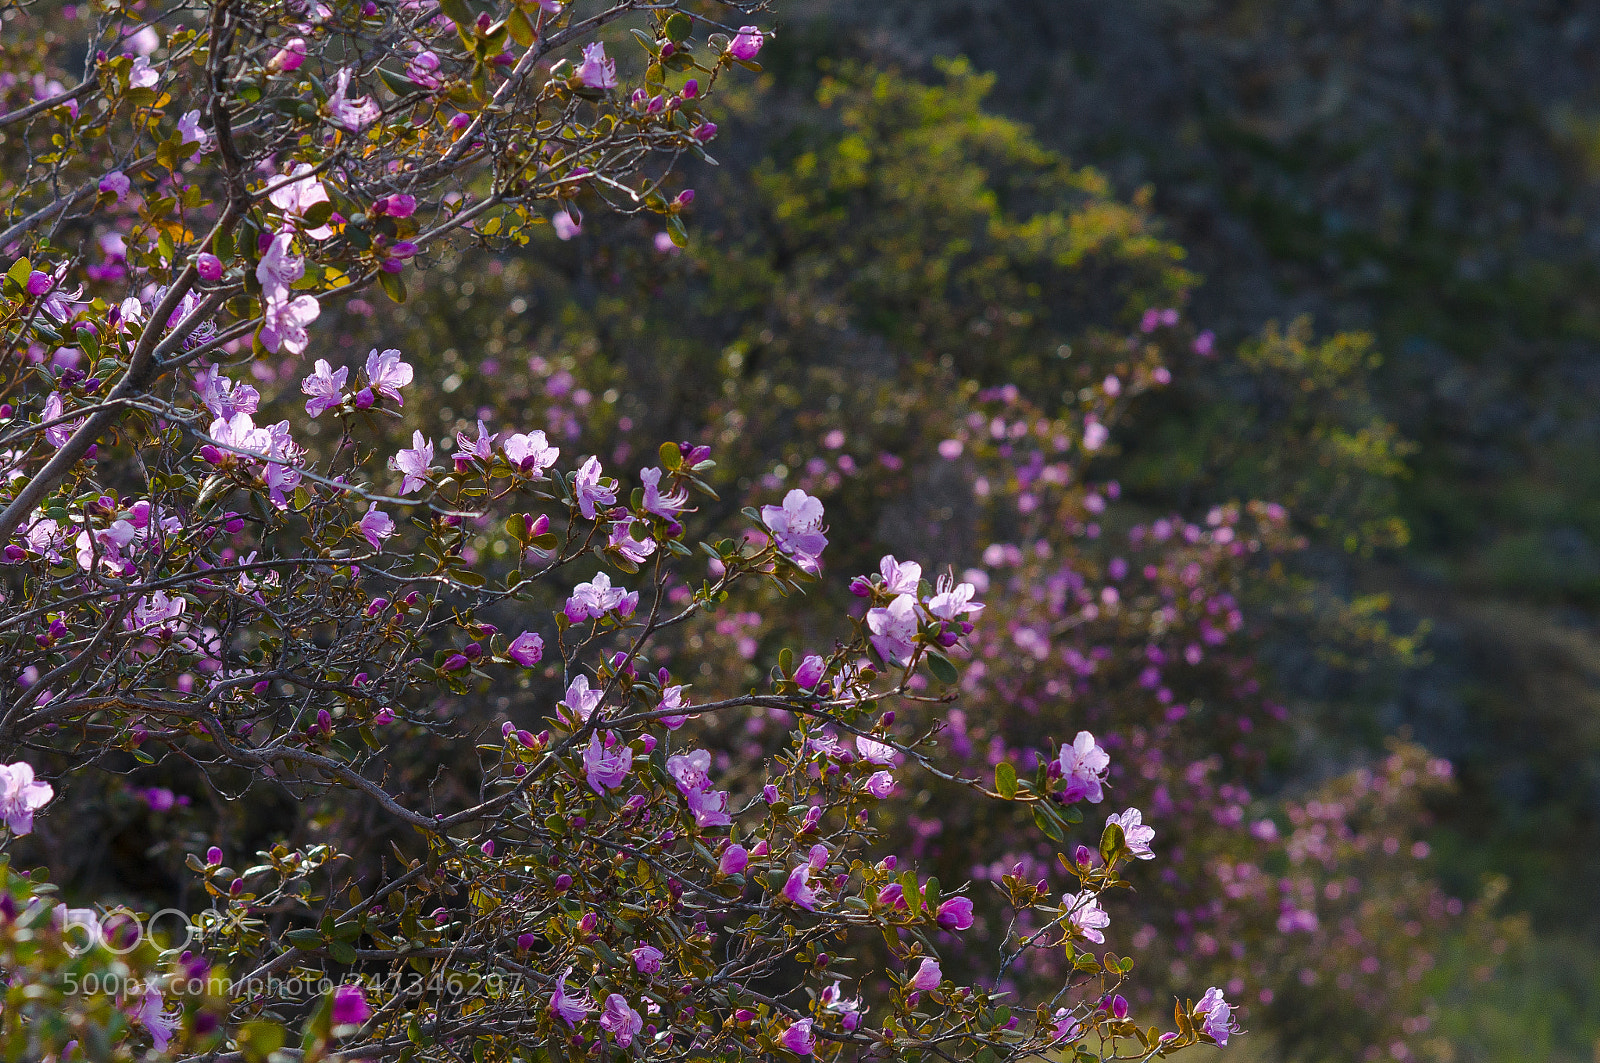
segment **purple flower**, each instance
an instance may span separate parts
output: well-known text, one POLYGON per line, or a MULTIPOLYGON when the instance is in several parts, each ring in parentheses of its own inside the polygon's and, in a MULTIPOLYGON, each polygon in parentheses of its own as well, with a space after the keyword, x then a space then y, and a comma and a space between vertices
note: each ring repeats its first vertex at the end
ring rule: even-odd
POLYGON ((333 1025, 357 1025, 366 1021, 370 1014, 370 1009, 361 986, 346 984, 334 989, 331 1011, 331 1021, 333 1025))
POLYGON ((606 999, 605 1007, 599 1022, 600 1026, 611 1035, 619 1047, 626 1048, 632 1044, 634 1038, 642 1029, 643 1021, 639 1013, 631 1008, 621 994, 611 994, 606 999))
POLYGON ((274 236, 257 264, 256 276, 269 300, 277 296, 287 297, 287 290, 305 274, 304 259, 292 253, 291 236, 285 232, 274 236))
POLYGON ((507 653, 510 658, 524 668, 532 667, 542 659, 544 645, 541 636, 536 633, 524 631, 508 646, 507 653))
POLYGON ((377 508, 377 503, 373 502, 359 523, 360 532, 367 540, 375 551, 381 550, 382 541, 396 533, 394 521, 377 508))
POLYGON ((892 794, 894 786, 894 778, 891 772, 884 770, 876 771, 867 781, 866 788, 871 795, 879 799, 886 799, 892 794))
POLYGON ((459 431, 457 437, 458 449, 452 457, 458 462, 469 462, 473 460, 489 460, 492 456, 493 437, 488 433, 484 422, 480 419, 477 423, 477 437, 474 439, 459 431))
POLYGON ((368 96, 346 99, 352 73, 347 69, 341 69, 335 77, 334 90, 326 103, 331 123, 350 132, 358 132, 379 117, 382 109, 368 96))
POLYGON ((630 516, 622 519, 613 524, 609 536, 607 545, 635 564, 642 564, 647 557, 655 551, 656 544, 653 538, 648 537, 649 529, 646 523, 630 516), (635 528, 643 530, 647 537, 642 540, 635 538, 632 533, 635 528))
MULTIPOLYGON (((329 197, 324 187, 314 174, 314 167, 306 163, 299 163, 285 176, 297 179, 276 185, 268 195, 269 202, 279 209, 294 224, 298 224, 307 212, 316 204, 329 202, 329 197)), ((305 235, 323 241, 334 234, 330 226, 325 225, 309 231, 305 235)))
POLYGON ((280 72, 291 73, 299 69, 303 64, 306 53, 306 46, 304 38, 292 38, 269 60, 268 67, 269 72, 280 72))
POLYGON ((661 494, 659 485, 664 472, 660 468, 651 467, 641 470, 640 477, 643 484, 643 503, 645 510, 671 521, 684 511, 688 502, 688 491, 681 487, 665 495, 661 494))
POLYGON ((653 946, 643 945, 634 949, 631 954, 637 971, 644 974, 652 975, 657 973, 661 970, 663 956, 662 952, 653 946))
MULTIPOLYGON (((675 685, 664 688, 661 698, 656 710, 678 710, 688 708, 688 703, 683 699, 683 685, 675 685)), ((671 715, 662 715, 656 718, 670 730, 675 730, 683 724, 688 718, 687 714, 674 711, 671 715)))
POLYGON ((131 180, 121 170, 112 170, 100 178, 98 185, 100 191, 113 193, 120 204, 131 188, 131 180))
POLYGON ((791 557, 802 570, 813 573, 818 572, 820 555, 828 542, 821 525, 824 513, 822 502, 797 487, 787 493, 781 506, 764 505, 761 511, 761 519, 770 532, 780 551, 791 557))
POLYGON ((130 88, 148 88, 153 87, 159 82, 159 73, 151 67, 148 56, 140 55, 135 57, 129 71, 128 82, 130 88))
POLYGON ((507 460, 533 479, 543 479, 545 470, 553 466, 559 456, 559 449, 549 446, 544 432, 537 430, 526 434, 511 434, 502 443, 502 448, 507 460))
POLYGON ((215 282, 221 278, 223 271, 221 260, 215 255, 208 252, 201 252, 196 259, 196 266, 197 272, 201 279, 208 282, 215 282))
POLYGON ((598 688, 591 690, 587 676, 580 674, 571 681, 562 702, 579 721, 587 721, 599 704, 604 692, 598 688))
POLYGON ((582 465, 577 475, 575 489, 580 511, 584 518, 591 520, 596 519, 596 505, 610 506, 616 503, 615 481, 601 478, 602 467, 597 457, 591 456, 582 465))
POLYGON ((373 206, 374 212, 381 215, 386 215, 397 218, 403 218, 410 217, 416 210, 416 199, 412 195, 401 193, 396 193, 376 200, 373 206))
POLYGON ((303 354, 310 340, 306 327, 320 315, 320 305, 313 296, 303 295, 290 299, 285 290, 276 296, 269 294, 264 307, 264 322, 260 334, 263 346, 275 353, 281 349, 294 355, 303 354))
POLYGON ((1097 744, 1091 732, 1080 731, 1072 744, 1062 744, 1058 763, 1065 783, 1064 800, 1072 802, 1086 799, 1092 803, 1100 803, 1104 798, 1103 785, 1110 762, 1109 754, 1097 744))
POLYGON ((1097 894, 1086 893, 1080 894, 1065 894, 1062 899, 1063 908, 1068 911, 1067 922, 1076 934, 1093 943, 1103 943, 1105 939, 1101 930, 1110 924, 1110 916, 1101 908, 1097 894))
POLYGON ((824 988, 820 996, 820 1002, 825 1009, 838 1013, 841 1017, 841 1026, 847 1032, 854 1032, 858 1027, 861 1020, 862 1002, 861 998, 845 999, 840 988, 840 982, 836 980, 832 986, 824 988))
POLYGON ((1154 854, 1149 845, 1155 834, 1154 828, 1142 824, 1142 814, 1138 809, 1130 807, 1122 813, 1108 816, 1107 827, 1114 822, 1121 827, 1128 848, 1137 859, 1154 859, 1154 854))
POLYGON ((54 797, 54 790, 49 784, 35 779, 32 766, 23 760, 7 765, 0 765, 0 815, 13 833, 20 836, 31 832, 34 813, 54 797))
POLYGON ((804 658, 794 674, 794 680, 801 689, 807 691, 814 690, 822 680, 825 674, 825 667, 823 659, 818 655, 809 655, 804 658))
POLYGON ((742 873, 748 864, 748 851, 742 845, 730 844, 724 851, 719 861, 719 872, 724 875, 732 875, 742 873))
POLYGON ((789 1026, 780 1037, 780 1041, 786 1049, 798 1055, 811 1055, 814 1051, 816 1040, 813 1030, 814 1020, 807 1018, 798 1021, 789 1026))
POLYGON ((577 585, 566 603, 564 611, 569 620, 575 623, 588 619, 599 619, 622 604, 627 594, 623 588, 613 586, 609 576, 603 571, 596 574, 592 581, 577 585))
POLYGON ((893 555, 885 555, 880 561, 880 572, 884 578, 885 588, 890 594, 897 595, 905 594, 916 595, 921 577, 921 565, 915 562, 898 562, 893 555))
POLYGON ((396 405, 403 406, 403 399, 398 389, 410 384, 413 379, 413 367, 401 359, 401 352, 396 349, 387 349, 381 352, 375 349, 370 352, 365 365, 366 374, 370 385, 376 392, 394 401, 396 405))
POLYGON ((413 83, 424 89, 436 89, 440 87, 441 81, 434 75, 441 65, 438 56, 429 49, 420 52, 411 59, 406 69, 406 77, 413 83))
POLYGON ((305 404, 308 415, 315 418, 328 409, 336 407, 342 403, 343 391, 348 375, 348 367, 340 367, 335 373, 325 359, 316 359, 313 372, 301 381, 301 392, 310 397, 305 404))
POLYGON ((937 912, 936 921, 944 929, 954 931, 964 931, 970 928, 974 923, 972 901, 965 897, 952 897, 942 902, 937 912))
POLYGON ((607 59, 603 43, 597 42, 586 47, 583 52, 583 61, 576 70, 576 75, 583 86, 594 89, 608 90, 617 86, 617 80, 614 60, 607 59))
POLYGON ((573 969, 570 964, 562 972, 556 983, 550 1002, 549 1009, 571 1028, 584 1019, 594 1008, 592 1001, 585 995, 571 996, 566 995, 565 982, 573 969))
POLYGON ((742 26, 728 46, 728 54, 737 60, 748 61, 753 60, 764 45, 764 35, 757 26, 742 26))
POLYGON ((1222 991, 1216 987, 1210 987, 1196 1006, 1195 1016, 1201 1019, 1202 1031, 1213 1039, 1220 1045, 1226 1045, 1231 1033, 1241 1032, 1237 1023, 1232 1018, 1232 1007, 1224 998, 1222 991))
POLYGON ((981 604, 971 601, 976 589, 969 583, 953 584, 952 578, 946 575, 939 577, 937 592, 927 603, 928 612, 939 619, 953 621, 963 616, 974 617, 985 607, 981 604))
POLYGON ((896 665, 905 665, 915 651, 914 639, 918 629, 915 598, 908 594, 900 594, 886 607, 873 608, 866 614, 872 644, 884 661, 896 665))
MULTIPOLYGON (((610 750, 604 746, 597 731, 591 733, 590 741, 583 754, 586 777, 591 788, 597 794, 602 795, 619 787, 631 769, 633 757, 631 747, 619 742, 610 750)), ((607 744, 615 740, 615 735, 608 733, 607 744)))
POLYGON ((207 149, 209 134, 200 127, 201 111, 197 109, 184 113, 178 121, 177 128, 183 144, 198 143, 202 152, 207 149))
POLYGON ((928 992, 938 988, 942 980, 942 970, 937 960, 931 957, 923 959, 917 970, 910 980, 910 987, 919 992, 928 992))
POLYGON ((414 430, 412 448, 399 451, 388 463, 388 468, 403 473, 403 481, 400 494, 409 494, 423 486, 433 468, 432 462, 434 454, 433 444, 424 438, 420 430, 414 430))
POLYGON ((881 765, 890 765, 894 763, 896 751, 893 746, 867 737, 858 735, 855 739, 856 748, 862 759, 870 763, 881 765))
POLYGON ((152 1037, 153 1046, 157 1052, 165 1052, 173 1034, 177 1028, 177 1022, 165 1013, 164 997, 154 980, 149 979, 138 997, 138 1006, 130 1017, 143 1026, 152 1037))
POLYGON ((783 888, 784 896, 792 903, 805 910, 812 912, 817 910, 817 896, 809 883, 812 870, 809 863, 798 865, 790 874, 783 888))

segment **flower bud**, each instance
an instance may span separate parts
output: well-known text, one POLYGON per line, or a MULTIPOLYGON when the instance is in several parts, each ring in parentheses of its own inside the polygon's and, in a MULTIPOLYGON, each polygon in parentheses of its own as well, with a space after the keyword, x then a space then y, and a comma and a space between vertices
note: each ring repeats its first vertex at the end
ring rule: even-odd
POLYGON ((223 858, 223 852, 219 847, 213 846, 208 849, 206 856, 207 865, 211 867, 219 866, 222 862, 223 858))
POLYGON ((208 282, 215 282, 221 278, 223 271, 222 263, 217 256, 208 252, 203 252, 197 256, 196 263, 197 272, 202 279, 208 282))

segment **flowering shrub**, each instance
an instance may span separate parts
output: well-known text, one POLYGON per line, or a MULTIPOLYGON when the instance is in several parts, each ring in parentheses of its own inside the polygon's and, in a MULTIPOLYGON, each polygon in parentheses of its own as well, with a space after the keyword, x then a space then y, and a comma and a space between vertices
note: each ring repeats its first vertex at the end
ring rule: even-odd
POLYGON ((981 802, 1025 806, 1045 836, 1063 843, 1081 822, 1082 774, 1105 770, 1092 751, 1069 783, 1044 767, 965 775, 933 743, 985 607, 974 584, 893 561, 849 585, 868 608, 819 618, 818 637, 782 651, 760 684, 709 698, 688 689, 710 666, 660 652, 664 643, 754 584, 791 596, 824 579, 830 534, 821 500, 798 487, 745 514, 743 534, 697 542, 688 530, 715 495, 709 447, 666 441, 645 468, 584 453, 527 424, 476 422, 446 455, 426 432, 390 448, 379 429, 421 382, 402 349, 375 348, 362 360, 318 356, 323 302, 374 286, 399 302, 408 272, 451 236, 520 245, 546 217, 561 240, 579 234, 578 194, 665 217, 669 242, 681 240, 688 194, 665 198, 662 171, 717 135, 701 103, 733 66, 753 67, 767 37, 760 27, 628 0, 588 13, 551 0, 479 10, 466 1, 267 5, 241 0, 156 14, 109 1, 60 9, 6 9, 5 91, 0 493, 6 618, 0 621, 0 813, 15 836, 105 773, 184 783, 209 795, 212 821, 161 785, 139 790, 151 814, 182 811, 213 843, 183 861, 198 902, 186 906, 182 938, 155 918, 53 905, 41 877, 7 875, 0 908, 9 990, 4 1033, 21 1057, 268 1059, 295 1037, 301 1057, 522 1059, 604 1054, 729 1059, 756 1054, 1012 1059, 1075 1051, 1079 1058, 1147 1057, 1229 1040, 1239 1026, 1221 989, 1189 990, 1159 1027, 1129 1011, 1131 957, 1096 953, 1106 921, 1101 898, 1157 852, 1136 808, 1088 828, 1064 895, 1005 881, 1017 918, 981 977, 947 975, 939 939, 974 928, 973 897, 926 874, 884 842, 879 805, 907 775, 933 777, 981 802), (786 722, 769 756, 734 770, 701 739, 712 723, 759 714, 786 722), (542 728, 489 727, 462 706, 513 692, 541 711, 542 728), (1061 977, 1025 997, 1006 986, 1041 951, 1062 958, 1061 977), (632 20, 644 74, 621 69, 598 30, 632 20), (226 827, 270 797, 293 813, 236 835, 226 827), (849 963, 871 946, 889 959, 873 979, 849 963))

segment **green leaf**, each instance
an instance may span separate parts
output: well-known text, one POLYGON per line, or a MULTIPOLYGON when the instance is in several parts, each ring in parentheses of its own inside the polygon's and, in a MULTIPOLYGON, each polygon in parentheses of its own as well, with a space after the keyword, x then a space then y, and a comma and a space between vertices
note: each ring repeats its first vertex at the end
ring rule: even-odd
POLYGON ((326 224, 332 212, 333 206, 331 200, 322 200, 309 207, 303 215, 305 228, 311 229, 320 228, 326 224))
POLYGON ((995 775, 996 789, 999 794, 1008 800, 1014 798, 1018 790, 1016 769, 1009 761, 1003 761, 995 767, 995 775))
POLYGON ((779 657, 779 669, 786 678, 793 675, 794 669, 794 655, 792 649, 785 647, 780 650, 779 657))
POLYGON ((14 286, 19 292, 25 289, 26 283, 32 272, 32 266, 30 260, 25 257, 17 260, 6 274, 6 280, 8 284, 14 286))
POLYGON ((464 26, 474 21, 474 15, 465 0, 441 0, 440 9, 454 22, 459 26, 464 26))
POLYGON ((1114 860, 1117 854, 1125 848, 1125 839, 1123 831, 1119 824, 1113 822, 1107 824, 1103 832, 1099 847, 1100 854, 1103 862, 1109 866, 1114 860))
POLYGON ((1060 842, 1065 840, 1065 834, 1060 825, 1049 812, 1048 807, 1041 803, 1033 803, 1032 808, 1032 814, 1035 823, 1044 834, 1052 840, 1060 842))
POLYGON ((666 20, 664 28, 666 37, 675 44, 679 44, 690 36, 693 27, 691 18, 681 12, 676 12, 666 20))
POLYGON ((947 685, 956 683, 959 678, 959 672, 953 662, 937 651, 928 651, 927 658, 929 670, 935 677, 947 685))
POLYGON ((395 303, 405 303, 407 296, 405 286, 399 274, 384 272, 380 272, 378 277, 380 286, 387 296, 395 303))
POLYGON ((680 449, 675 442, 663 442, 658 449, 658 455, 664 469, 670 472, 677 472, 683 466, 683 459, 680 449))
POLYGON ((290 943, 299 948, 314 949, 322 946, 324 939, 320 931, 313 929, 303 928, 289 932, 286 936, 290 943))
POLYGON ((337 962, 344 964, 355 963, 358 954, 352 945, 343 941, 334 941, 329 948, 329 952, 332 958, 337 962))

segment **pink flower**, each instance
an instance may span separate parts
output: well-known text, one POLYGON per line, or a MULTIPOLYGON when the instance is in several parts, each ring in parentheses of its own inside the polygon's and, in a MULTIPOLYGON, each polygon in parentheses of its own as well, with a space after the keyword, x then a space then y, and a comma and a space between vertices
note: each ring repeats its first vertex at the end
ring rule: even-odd
POLYGON ((591 456, 581 467, 577 475, 575 487, 580 511, 586 519, 595 519, 597 505, 611 506, 616 503, 615 481, 601 476, 601 465, 597 457, 591 456))
POLYGON ((403 406, 403 399, 398 389, 407 385, 413 381, 413 368, 402 359, 400 350, 388 349, 380 352, 375 349, 370 352, 364 366, 369 384, 376 392, 394 401, 396 405, 403 406))
POLYGON ((345 984, 334 990, 330 1017, 333 1025, 357 1025, 366 1021, 371 1012, 363 990, 359 985, 345 984))
POLYGON ((565 983, 573 968, 569 965, 562 972, 556 983, 550 1002, 550 1010, 571 1028, 584 1019, 594 1008, 592 1001, 585 995, 569 997, 565 990, 565 983))
POLYGON ((378 118, 382 109, 368 96, 346 99, 351 77, 350 69, 341 69, 335 77, 334 90, 326 103, 331 123, 350 132, 358 132, 378 118))
POLYGON ((892 794, 894 787, 894 778, 891 772, 884 770, 876 771, 867 781, 866 788, 871 795, 879 799, 886 799, 892 794))
POLYGON ((942 902, 937 912, 936 919, 937 923, 946 930, 965 931, 973 925, 973 905, 971 899, 964 897, 952 897, 942 902))
POLYGON ((1220 1045, 1226 1045, 1231 1033, 1241 1032, 1236 1021, 1232 1019, 1232 1007, 1224 998, 1222 991, 1216 987, 1210 987, 1196 1006, 1195 1017, 1202 1019, 1202 1031, 1213 1039, 1220 1045))
POLYGON ((807 1018, 793 1023, 781 1035, 780 1040, 784 1047, 795 1054, 804 1056, 813 1054, 816 1040, 813 1030, 814 1020, 807 1018))
POLYGON ((661 494, 659 485, 664 472, 659 467, 641 469, 640 478, 643 484, 643 504, 646 511, 653 513, 667 520, 673 520, 686 509, 688 501, 688 491, 681 487, 665 495, 661 494))
POLYGON ((433 468, 432 462, 434 454, 433 444, 424 438, 420 430, 414 430, 412 448, 399 451, 388 463, 388 468, 403 473, 403 480, 400 493, 403 495, 411 493, 424 485, 433 468))
POLYGON ((802 660, 793 677, 796 683, 802 690, 808 691, 815 690, 825 675, 825 665, 823 659, 818 655, 809 655, 802 660))
POLYGON ((884 661, 896 665, 904 665, 909 661, 915 650, 914 640, 918 629, 915 598, 908 594, 900 594, 886 607, 873 608, 866 614, 872 644, 884 661))
POLYGON ((530 433, 509 435, 502 443, 502 448, 507 460, 533 479, 543 479, 545 470, 553 466, 559 456, 559 449, 549 446, 544 432, 536 430, 530 433))
POLYGON ((162 629, 173 630, 176 622, 186 610, 186 600, 177 596, 170 597, 163 591, 157 591, 150 596, 142 597, 123 622, 130 631, 148 631, 152 629, 162 629))
POLYGON ((1110 924, 1110 917, 1101 907, 1097 895, 1087 893, 1077 894, 1064 894, 1062 901, 1063 907, 1068 911, 1067 920, 1069 926, 1080 936, 1093 943, 1103 943, 1105 939, 1101 930, 1110 924))
POLYGON ((604 692, 598 688, 591 690, 587 676, 579 674, 571 681, 562 702, 579 721, 587 721, 599 704, 604 692))
MULTIPOLYGON (((632 749, 627 744, 618 743, 609 751, 602 743, 598 731, 591 733, 590 741, 583 754, 586 777, 591 788, 596 794, 601 795, 620 786, 632 767, 632 749)), ((615 740, 615 735, 607 733, 608 742, 615 740)))
POLYGON ((764 45, 764 36, 761 30, 755 26, 742 26, 728 46, 728 54, 737 60, 748 61, 753 60, 764 45))
POLYGON ((340 367, 335 373, 326 360, 318 359, 314 364, 314 371, 303 379, 301 385, 301 392, 310 397, 305 404, 308 415, 315 418, 328 409, 336 407, 342 402, 344 388, 348 375, 348 367, 340 367))
POLYGON ((611 994, 606 999, 606 1005, 599 1022, 600 1026, 611 1035, 619 1047, 626 1048, 632 1044, 634 1038, 643 1028, 643 1018, 629 1006, 625 998, 619 994, 611 994))
POLYGON ((54 796, 53 788, 47 783, 35 780, 32 766, 23 760, 7 765, 0 765, 0 816, 15 835, 21 836, 31 832, 34 813, 48 803, 54 796))
POLYGON ((1054 1012, 1052 1038, 1052 1042, 1071 1041, 1077 1041, 1084 1035, 1085 1029, 1084 1024, 1073 1018, 1069 1009, 1061 1008, 1054 1012))
POLYGON ((784 896, 792 903, 805 910, 812 912, 817 910, 817 895, 809 884, 812 869, 808 863, 800 865, 793 869, 787 879, 783 888, 784 896))
POLYGON ((1065 783, 1064 800, 1071 802, 1087 799, 1092 803, 1100 803, 1103 799, 1103 785, 1110 762, 1109 754, 1097 744, 1091 732, 1080 731, 1072 744, 1062 744, 1058 763, 1065 783))
POLYGON ((919 992, 927 992, 937 989, 942 980, 942 970, 937 960, 931 957, 923 959, 917 970, 910 980, 910 987, 919 992))
POLYGON ((592 89, 608 90, 617 86, 617 80, 614 60, 607 59, 603 43, 597 42, 586 47, 583 52, 583 61, 576 70, 576 75, 581 84, 592 89))
POLYGON ((711 758, 708 750, 698 749, 685 754, 676 754, 667 758, 667 769, 669 776, 673 778, 680 792, 686 796, 692 792, 706 788, 711 784, 708 775, 711 758))
POLYGON ((792 558, 803 570, 814 573, 819 569, 818 560, 828 541, 820 525, 824 514, 822 502, 797 488, 788 492, 781 507, 769 505, 762 507, 761 519, 771 533, 780 551, 792 558))
POLYGON ((661 970, 663 955, 661 951, 653 946, 643 945, 634 949, 631 954, 636 970, 640 973, 653 975, 661 970))
POLYGON ((580 584, 575 587, 565 606, 564 611, 569 620, 575 623, 588 619, 599 619, 622 604, 628 593, 622 588, 613 586, 609 576, 603 571, 596 574, 592 581, 580 584))
POLYGON ((306 54, 306 45, 304 39, 296 37, 287 41, 284 47, 277 52, 267 64, 269 72, 278 72, 291 73, 299 69, 303 64, 306 54))
POLYGON ((553 230, 558 239, 564 242, 570 240, 582 231, 581 221, 577 219, 567 210, 563 209, 555 212, 552 216, 551 222, 553 230))
POLYGON ((360 531, 375 551, 381 550, 382 541, 396 534, 395 522, 378 508, 374 501, 359 522, 360 531))
POLYGON ((507 655, 518 664, 525 668, 532 667, 542 659, 544 645, 541 636, 536 633, 524 631, 511 642, 507 650, 507 655))
POLYGON ((1122 829, 1127 846, 1137 859, 1154 859, 1154 854, 1149 845, 1155 834, 1154 828, 1142 824, 1142 814, 1138 809, 1130 807, 1122 813, 1109 816, 1106 822, 1108 826, 1113 823, 1118 824, 1122 829))
POLYGON ((718 871, 724 875, 732 875, 742 873, 748 864, 748 852, 742 845, 730 844, 724 851, 719 861, 718 871))

